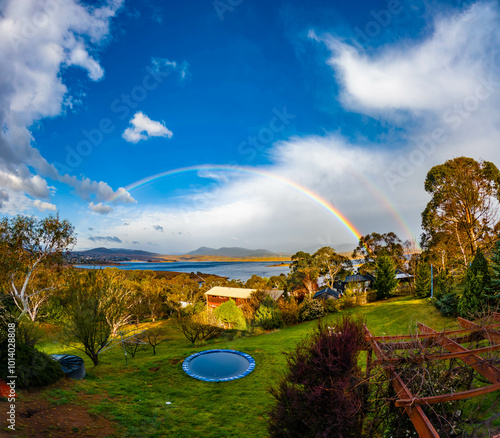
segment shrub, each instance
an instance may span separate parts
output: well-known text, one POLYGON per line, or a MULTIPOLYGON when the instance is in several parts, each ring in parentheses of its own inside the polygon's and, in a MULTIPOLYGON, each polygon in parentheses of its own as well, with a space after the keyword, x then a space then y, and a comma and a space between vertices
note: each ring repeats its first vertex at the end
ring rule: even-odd
POLYGON ((434 301, 434 305, 440 312, 444 316, 458 316, 458 301, 459 303, 458 297, 455 293, 451 293, 442 296, 434 301))
POLYGON ((327 313, 335 313, 339 311, 340 309, 340 304, 339 300, 331 299, 326 299, 322 301, 323 308, 326 314, 327 313))
POLYGON ((282 300, 278 302, 278 307, 281 312, 281 317, 284 325, 289 326, 293 326, 299 322, 299 311, 300 307, 294 297, 289 297, 289 298, 282 300))
POLYGON ((271 388, 270 392, 276 401, 269 415, 268 429, 271 437, 305 438, 314 437, 361 437, 364 414, 367 407, 367 390, 361 370, 358 365, 358 357, 363 348, 364 334, 362 323, 345 316, 333 329, 320 324, 312 335, 299 343, 296 349, 286 354, 288 368, 283 378, 276 387, 271 388))
POLYGON ((267 305, 262 304, 257 312, 256 311, 255 320, 256 324, 261 326, 267 330, 275 329, 279 328, 283 326, 283 322, 281 312, 279 308, 275 308, 266 306, 267 305))
POLYGON ((173 317, 174 326, 178 331, 182 332, 187 339, 188 339, 194 346, 197 340, 208 340, 220 337, 224 333, 224 329, 215 325, 207 324, 196 321, 192 316, 180 314, 173 317))
MULTIPOLYGON (((59 380, 64 374, 59 363, 53 360, 47 355, 37 350, 32 346, 16 341, 15 350, 16 366, 15 364, 16 380, 16 388, 20 389, 45 386, 59 380)), ((8 368, 8 341, 5 340, 0 343, 0 377, 7 382, 7 376, 11 375, 8 368)))
POLYGON ((356 307, 356 294, 353 290, 349 289, 346 289, 343 295, 339 300, 339 305, 341 310, 348 309, 356 307))
POLYGON ((223 303, 213 310, 214 316, 224 323, 227 327, 225 328, 231 328, 239 330, 246 330, 246 322, 242 310, 238 308, 233 300, 229 298, 229 300, 223 303))
POLYGON ((299 319, 302 321, 307 321, 317 319, 324 315, 324 311, 323 306, 318 300, 314 300, 310 298, 306 298, 300 305, 299 314, 299 319))

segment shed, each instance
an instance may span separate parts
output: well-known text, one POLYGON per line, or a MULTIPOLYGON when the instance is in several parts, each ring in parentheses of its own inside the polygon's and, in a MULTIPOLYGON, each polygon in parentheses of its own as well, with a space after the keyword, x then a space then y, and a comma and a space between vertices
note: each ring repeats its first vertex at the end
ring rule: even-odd
POLYGON ((234 300, 237 306, 242 305, 251 295, 257 289, 239 288, 223 287, 219 286, 215 286, 208 291, 204 294, 207 300, 207 306, 210 308, 215 308, 222 304, 230 299, 234 300))

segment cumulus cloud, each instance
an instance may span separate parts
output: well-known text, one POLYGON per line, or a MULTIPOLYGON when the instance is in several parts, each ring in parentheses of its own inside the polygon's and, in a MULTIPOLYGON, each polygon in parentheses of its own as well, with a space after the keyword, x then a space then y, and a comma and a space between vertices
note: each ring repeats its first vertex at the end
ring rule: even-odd
MULTIPOLYGON (((95 197, 96 201, 100 202, 118 194, 105 183, 76 178, 60 172, 46 160, 35 146, 29 129, 36 121, 48 117, 55 117, 63 113, 74 100, 63 79, 62 71, 72 66, 84 69, 92 81, 101 79, 104 73, 95 54, 109 36, 110 22, 122 4, 123 0, 110 0, 101 7, 87 7, 75 0, 60 2, 41 2, 37 0, 7 0, 2 2, 0 18, 0 67, 2 71, 0 79, 0 185, 6 189, 39 198, 48 198, 49 194, 46 178, 70 185, 81 196, 95 197)), ((120 201, 129 202, 131 197, 121 196, 120 201)))
POLYGON ((163 232, 164 230, 162 226, 158 225, 154 225, 153 228, 154 229, 157 231, 163 232))
POLYGON ((90 236, 89 239, 90 241, 97 242, 103 242, 118 243, 122 243, 122 240, 115 236, 90 236))
POLYGON ((33 204, 38 210, 42 212, 47 211, 57 211, 57 207, 53 204, 47 202, 41 201, 37 199, 38 200, 34 200, 33 204))
POLYGON ((164 137, 171 138, 173 134, 163 123, 151 120, 150 118, 141 112, 137 112, 129 123, 133 126, 126 128, 122 135, 125 140, 132 143, 137 143, 142 140, 146 140, 151 137, 164 137))
POLYGON ((88 206, 90 210, 95 212, 99 214, 107 214, 111 212, 113 208, 109 205, 104 204, 101 202, 97 204, 92 203, 91 201, 88 206))

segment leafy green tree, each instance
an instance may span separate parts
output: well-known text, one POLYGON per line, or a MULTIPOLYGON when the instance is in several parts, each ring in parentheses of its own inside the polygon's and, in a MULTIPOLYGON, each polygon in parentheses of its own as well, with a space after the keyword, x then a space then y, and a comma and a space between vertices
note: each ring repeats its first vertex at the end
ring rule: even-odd
POLYGON ((352 254, 352 258, 356 259, 360 258, 364 260, 363 264, 360 268, 360 273, 372 273, 376 270, 377 260, 380 256, 387 256, 391 258, 395 267, 403 268, 404 262, 404 244, 396 234, 392 232, 381 234, 375 232, 361 237, 357 246, 352 254))
POLYGON ((215 321, 211 321, 209 317, 196 318, 190 315, 179 312, 173 317, 174 327, 183 334, 192 343, 193 347, 197 341, 214 339, 221 336, 224 332, 224 329, 218 326, 215 321))
POLYGON ((338 276, 346 275, 352 267, 351 261, 346 257, 337 253, 332 247, 322 247, 313 254, 313 258, 316 260, 316 264, 319 270, 319 274, 324 276, 326 283, 331 289, 338 276))
POLYGON ((245 288, 256 289, 266 289, 267 285, 267 281, 261 277, 255 274, 254 274, 246 281, 245 286, 245 288))
POLYGON ((215 308, 213 312, 215 317, 217 318, 230 328, 233 328, 239 330, 246 330, 246 322, 242 310, 236 306, 234 300, 230 299, 215 308))
POLYGON ((485 310, 487 303, 486 291, 490 288, 490 279, 488 265, 487 261, 480 249, 478 249, 471 264, 467 269, 466 274, 464 292, 460 298, 458 304, 458 311, 460 315, 465 318, 474 318, 480 315, 485 310))
POLYGON ((293 289, 305 289, 309 297, 313 294, 317 287, 317 282, 320 272, 316 259, 310 254, 306 252, 300 251, 291 257, 292 262, 290 267, 291 269, 290 274, 290 283, 293 289))
POLYGON ((76 347, 85 352, 96 366, 99 361, 99 354, 108 344, 111 333, 111 328, 106 317, 105 299, 108 288, 108 281, 100 271, 90 271, 78 275, 74 275, 68 279, 67 292, 67 301, 65 306, 67 322, 66 328, 67 332, 71 338, 79 342, 83 347, 76 347))
POLYGON ((30 289, 30 283, 35 279, 37 271, 41 268, 61 264, 66 250, 76 242, 74 227, 66 220, 60 220, 58 215, 51 215, 41 221, 33 217, 18 215, 12 219, 4 218, 0 220, 0 282, 7 285, 6 290, 11 295, 20 311, 19 319, 26 314, 35 321, 40 305, 40 299, 37 295, 42 294, 54 289, 54 285, 48 284, 37 290, 30 289))
POLYGON ((490 248, 500 228, 498 220, 500 193, 500 173, 498 169, 493 163, 486 161, 476 161, 471 158, 459 157, 447 161, 443 164, 435 166, 428 172, 425 182, 425 190, 432 196, 422 215, 422 227, 424 231, 422 238, 422 247, 437 256, 445 255, 452 265, 466 268, 480 247, 485 250, 490 248))
POLYGON ((415 282, 415 292, 418 297, 426 297, 430 295, 431 289, 431 274, 430 265, 424 261, 420 261, 417 267, 415 282))
POLYGON ((386 255, 382 255, 377 258, 375 274, 374 288, 377 290, 377 299, 384 299, 389 297, 392 293, 398 286, 398 282, 395 276, 395 268, 394 263, 390 256, 386 255))

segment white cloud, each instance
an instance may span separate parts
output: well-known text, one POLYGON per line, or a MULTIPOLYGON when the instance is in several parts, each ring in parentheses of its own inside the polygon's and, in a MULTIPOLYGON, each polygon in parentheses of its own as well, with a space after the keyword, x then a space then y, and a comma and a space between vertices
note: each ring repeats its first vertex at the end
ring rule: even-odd
POLYGON ((405 110, 416 111, 444 109, 474 93, 481 82, 498 64, 498 59, 494 55, 500 42, 499 25, 499 8, 492 3, 478 3, 463 12, 445 16, 440 16, 435 19, 432 33, 422 41, 400 41, 388 46, 382 47, 376 54, 371 56, 355 48, 330 35, 320 37, 332 51, 332 55, 328 62, 334 68, 343 87, 341 96, 346 105, 363 111, 384 110, 405 110))
MULTIPOLYGON (((92 197, 101 203, 105 191, 108 198, 117 195, 108 185, 61 174, 43 157, 35 146, 29 129, 37 120, 60 115, 74 100, 63 80, 62 70, 72 66, 84 69, 92 81, 102 79, 103 71, 94 54, 109 36, 110 21, 124 0, 110 0, 102 7, 86 7, 76 0, 42 2, 37 0, 5 0, 1 2, 0 25, 0 99, 0 183, 4 188, 37 197, 48 198, 49 192, 45 178, 68 184, 79 194, 92 197)), ((119 198, 125 201, 130 200, 130 195, 119 198)))
POLYGON ((183 81, 189 78, 190 74, 189 73, 189 64, 185 61, 179 63, 175 61, 171 61, 165 58, 155 57, 152 60, 153 67, 156 71, 169 72, 173 72, 177 73, 180 81, 183 81))
POLYGON ((110 213, 113 209, 110 205, 103 204, 102 202, 95 204, 91 201, 88 206, 90 210, 95 212, 99 214, 106 214, 110 213))
POLYGON ((37 175, 30 175, 25 168, 21 168, 24 170, 16 172, 14 171, 11 172, 0 169, 0 186, 7 187, 12 190, 16 191, 25 192, 31 196, 36 197, 48 197, 50 192, 46 181, 37 175))
POLYGON ((131 120, 130 123, 133 127, 126 128, 122 136, 127 142, 136 143, 142 140, 146 140, 151 137, 164 137, 171 138, 173 134, 163 123, 151 120, 150 118, 141 112, 137 112, 131 120))
POLYGON ((49 211, 57 211, 57 207, 53 204, 47 202, 41 201, 37 199, 38 200, 34 200, 33 204, 39 211, 43 212, 48 210, 49 211))

